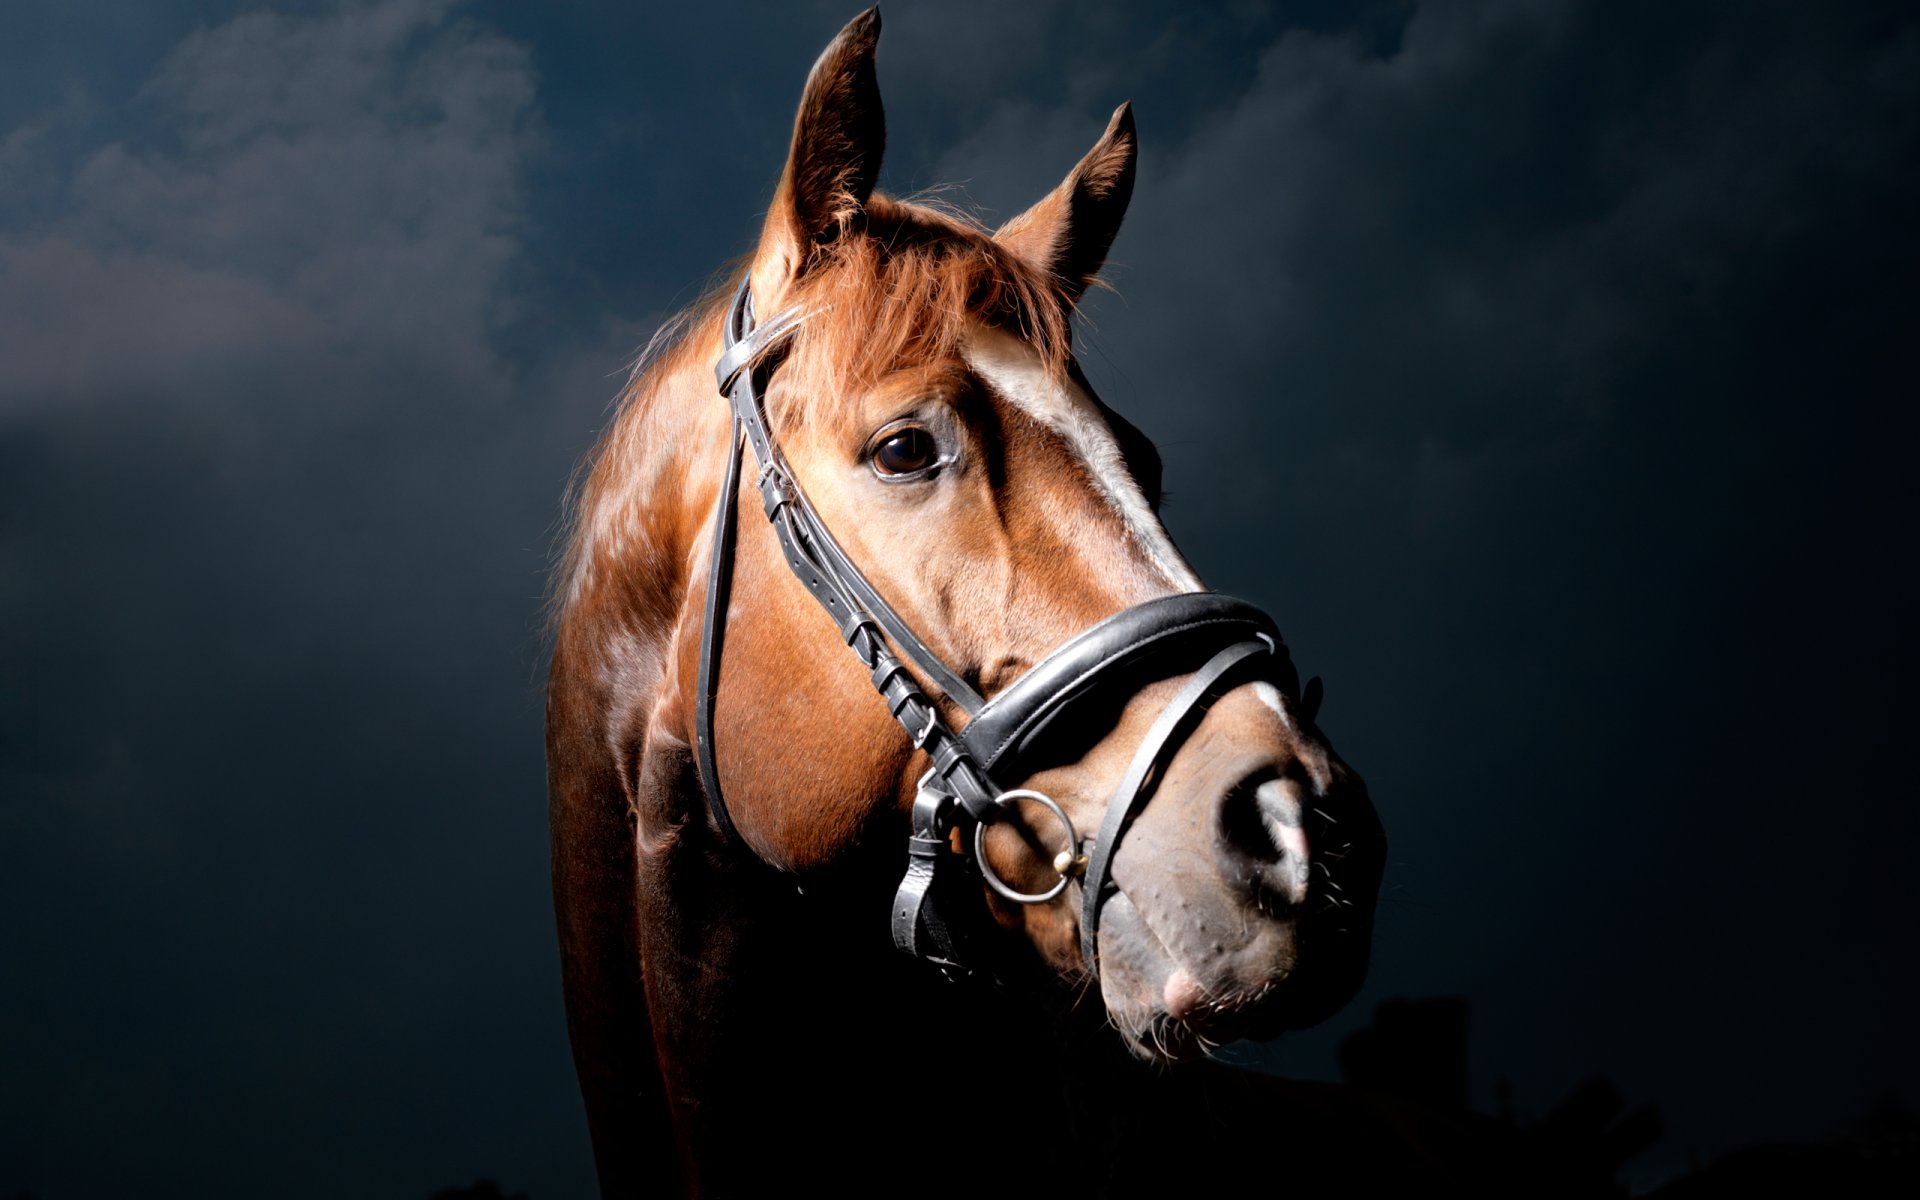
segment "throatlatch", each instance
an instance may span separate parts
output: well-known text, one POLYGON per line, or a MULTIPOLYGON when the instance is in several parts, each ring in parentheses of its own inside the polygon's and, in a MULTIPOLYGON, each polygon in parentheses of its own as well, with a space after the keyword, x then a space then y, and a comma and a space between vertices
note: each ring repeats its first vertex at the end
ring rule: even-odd
POLYGON ((1097 927, 1110 884, 1111 859, 1129 821, 1150 796, 1166 766, 1215 700, 1246 681, 1267 680, 1298 699, 1297 677, 1271 618, 1252 604, 1215 593, 1186 593, 1155 599, 1122 611, 1073 637, 991 700, 984 699, 915 635, 835 542, 778 449, 766 419, 761 393, 776 365, 774 351, 803 319, 793 308, 755 326, 748 280, 742 281, 729 310, 715 376, 734 414, 727 465, 715 513, 697 682, 696 759, 715 824, 731 839, 740 840, 720 788, 712 730, 734 543, 734 511, 744 444, 751 445, 759 465, 757 487, 788 566, 833 619, 913 745, 931 759, 913 806, 907 868, 894 900, 891 925, 894 945, 953 974, 965 972, 965 938, 946 906, 978 898, 981 883, 1015 903, 1048 903, 1080 876, 1082 951, 1087 971, 1097 974, 1097 927), (1083 700, 1129 683, 1128 692, 1188 672, 1192 674, 1150 729, 1111 799, 1098 835, 1084 844, 1065 810, 1050 798, 1027 789, 1004 790, 996 780, 1021 778, 1023 765, 1083 700), (1067 831, 1066 847, 1053 862, 1059 881, 1042 893, 1018 893, 995 874, 983 855, 984 830, 1024 798, 1045 806, 1067 831), (958 734, 949 728, 903 658, 970 719, 958 734))

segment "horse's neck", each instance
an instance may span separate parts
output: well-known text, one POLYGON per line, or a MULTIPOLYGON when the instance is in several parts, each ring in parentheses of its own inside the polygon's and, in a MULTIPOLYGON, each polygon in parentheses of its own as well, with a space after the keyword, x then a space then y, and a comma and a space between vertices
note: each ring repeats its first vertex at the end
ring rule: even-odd
POLYGON ((596 651, 620 641, 653 659, 656 676, 681 622, 683 602, 693 583, 690 570, 720 478, 728 419, 725 402, 717 393, 705 352, 717 339, 704 320, 683 341, 641 369, 630 384, 614 422, 602 442, 584 486, 562 596, 566 620, 587 630, 596 651))

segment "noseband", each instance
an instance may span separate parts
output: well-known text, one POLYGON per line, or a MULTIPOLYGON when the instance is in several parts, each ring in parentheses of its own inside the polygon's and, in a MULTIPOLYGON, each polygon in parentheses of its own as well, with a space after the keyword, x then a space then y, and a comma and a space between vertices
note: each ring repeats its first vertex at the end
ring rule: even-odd
POLYGON ((730 449, 715 513, 697 682, 696 743, 698 770, 714 822, 728 838, 739 839, 719 785, 712 728, 733 551, 735 502, 745 441, 760 464, 757 485, 787 564, 835 622, 893 715, 932 763, 919 782, 905 873, 892 908, 892 936, 896 948, 936 963, 951 974, 965 971, 965 928, 954 919, 981 880, 1005 898, 1022 903, 1051 902, 1076 875, 1082 879, 1081 943, 1085 968, 1097 975, 1096 933, 1101 909, 1109 892, 1112 856, 1133 814, 1147 801, 1173 756, 1217 697, 1247 682, 1267 679, 1297 699, 1297 677, 1271 618, 1247 602, 1213 593, 1177 594, 1130 607, 1071 638, 991 700, 982 697, 915 635, 835 542, 772 438, 761 397, 775 365, 768 353, 796 330, 801 316, 792 308, 756 327, 748 283, 743 279, 730 308, 715 376, 734 413, 730 449), (1114 793, 1097 836, 1084 844, 1060 804, 1028 789, 1003 790, 997 779, 1017 779, 1043 748, 1056 743, 1090 696, 1124 694, 1184 672, 1193 673, 1151 726, 1114 793), (985 827, 1005 817, 1020 798, 1043 804, 1066 829, 1068 846, 1053 862, 1060 879, 1042 893, 1018 893, 996 875, 982 853, 985 827), (959 732, 950 729, 901 657, 970 718, 959 732))

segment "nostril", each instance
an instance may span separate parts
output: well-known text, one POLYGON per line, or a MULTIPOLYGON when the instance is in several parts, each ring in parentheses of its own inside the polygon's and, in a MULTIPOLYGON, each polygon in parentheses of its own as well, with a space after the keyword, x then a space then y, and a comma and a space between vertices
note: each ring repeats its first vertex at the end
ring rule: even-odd
POLYGON ((1297 904, 1306 898, 1308 871, 1308 844, 1303 825, 1303 786, 1286 777, 1268 776, 1263 779, 1250 779, 1230 791, 1221 803, 1218 848, 1230 875, 1238 875, 1256 890, 1277 892, 1285 899, 1297 904))
POLYGON ((1276 778, 1265 781, 1255 791, 1255 799, 1264 822, 1278 844, 1284 849, 1290 840, 1297 840, 1303 825, 1303 806, 1299 795, 1300 787, 1291 780, 1276 778))
POLYGON ((1263 861, 1281 853, 1279 844, 1272 835, 1258 800, 1257 789, 1242 784, 1227 793, 1220 808, 1220 834, 1226 848, 1252 859, 1263 861))

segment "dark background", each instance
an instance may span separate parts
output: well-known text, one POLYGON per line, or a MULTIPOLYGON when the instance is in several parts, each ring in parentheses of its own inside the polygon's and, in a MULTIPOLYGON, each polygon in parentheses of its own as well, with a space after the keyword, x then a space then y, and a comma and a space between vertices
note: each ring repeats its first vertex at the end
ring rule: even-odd
MULTIPOLYGON (((1024 0, 959 7, 889 0, 879 68, 892 133, 885 188, 949 184, 996 223, 1042 194, 1132 97, 1144 146, 1138 191, 1082 351, 1095 386, 1164 446, 1171 529, 1208 582, 1271 607, 1304 670, 1329 680, 1322 723, 1369 782, 1393 841, 1371 985, 1328 1029, 1234 1055, 1287 1073, 1331 1078, 1335 1046, 1384 996, 1462 994, 1472 1001, 1472 1097, 1530 1120, 1596 1071, 1665 1114, 1669 1134, 1629 1172, 1642 1185, 1764 1137, 1830 1138, 1890 1091, 1915 1099, 1914 883, 1912 482, 1920 240, 1920 27, 1909 4, 1322 3, 1164 7, 1024 0)), ((541 602, 568 473, 599 430, 632 352, 757 232, 807 68, 854 4, 714 5, 22 3, 0 15, 0 1192, 42 1196, 416 1195, 482 1175, 546 1200, 590 1191, 590 1155, 563 1032, 545 867, 541 602)))

